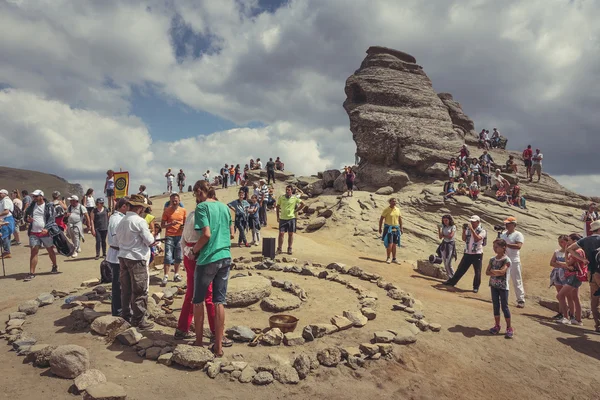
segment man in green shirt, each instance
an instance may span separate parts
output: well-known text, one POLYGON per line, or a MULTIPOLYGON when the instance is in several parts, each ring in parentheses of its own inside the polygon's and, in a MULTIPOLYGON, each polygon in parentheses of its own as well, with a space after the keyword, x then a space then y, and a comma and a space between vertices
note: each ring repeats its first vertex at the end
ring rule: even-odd
POLYGON ((193 299, 196 336, 195 345, 202 346, 204 315, 204 301, 209 285, 213 284, 213 302, 215 306, 215 340, 212 350, 216 357, 221 357, 223 353, 222 346, 225 316, 224 307, 226 300, 227 287, 231 262, 230 245, 234 235, 231 217, 228 207, 214 199, 214 189, 212 197, 209 193, 211 190, 208 182, 202 180, 195 183, 193 191, 199 203, 196 208, 195 215, 194 229, 201 233, 200 237, 193 247, 193 256, 196 260, 196 265, 194 281, 194 295, 193 299))
POLYGON ((293 190, 291 185, 286 186, 286 187, 286 194, 279 197, 276 204, 277 220, 279 224, 279 232, 277 253, 281 255, 282 251, 283 238, 286 232, 288 233, 288 246, 287 253, 292 255, 293 235, 296 230, 296 224, 297 210, 304 206, 303 202, 297 197, 293 195, 293 190))

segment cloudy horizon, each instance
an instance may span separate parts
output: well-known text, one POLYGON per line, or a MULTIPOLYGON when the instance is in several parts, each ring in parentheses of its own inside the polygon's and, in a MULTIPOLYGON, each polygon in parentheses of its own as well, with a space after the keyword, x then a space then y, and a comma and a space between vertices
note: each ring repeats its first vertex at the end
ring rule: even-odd
POLYGON ((565 186, 580 193, 597 196, 600 179, 595 150, 600 148, 597 83, 600 4, 589 0, 532 0, 528 1, 450 0, 383 0, 331 1, 306 0, 136 1, 0 0, 0 120, 3 148, 2 165, 51 173, 101 192, 106 169, 130 170, 132 189, 144 183, 152 193, 163 193, 166 168, 185 169, 190 183, 209 168, 213 174, 225 163, 246 164, 250 158, 282 157, 288 169, 302 176, 353 162, 355 147, 343 106, 345 81, 360 65, 369 46, 380 45, 413 54, 432 81, 436 92, 451 92, 479 129, 496 127, 509 138, 509 149, 520 150, 530 143, 544 152, 544 169, 565 186))

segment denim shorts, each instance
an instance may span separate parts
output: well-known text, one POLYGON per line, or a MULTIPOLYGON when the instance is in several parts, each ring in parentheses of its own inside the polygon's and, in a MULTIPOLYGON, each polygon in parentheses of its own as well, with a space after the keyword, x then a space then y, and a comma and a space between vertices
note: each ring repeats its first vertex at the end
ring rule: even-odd
POLYGON ((40 247, 49 248, 54 246, 53 239, 49 236, 44 236, 40 237, 32 234, 29 237, 29 243, 30 247, 40 247))
POLYGON ((226 305, 226 298, 229 275, 231 264, 231 258, 226 258, 208 264, 196 266, 194 277, 194 291, 193 304, 200 304, 204 302, 208 288, 211 283, 213 284, 213 303, 226 305))
POLYGON ((165 239, 165 250, 164 265, 180 264, 182 261, 181 236, 167 236, 165 239))

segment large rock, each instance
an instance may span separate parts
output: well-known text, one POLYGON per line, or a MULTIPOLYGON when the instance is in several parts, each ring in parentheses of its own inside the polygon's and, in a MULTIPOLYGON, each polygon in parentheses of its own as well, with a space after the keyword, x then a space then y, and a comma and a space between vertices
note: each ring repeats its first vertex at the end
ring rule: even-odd
POLYGON ((429 276, 440 279, 447 280, 448 276, 443 265, 439 264, 434 264, 426 260, 417 260, 417 271, 424 275, 429 276))
POLYGON ((127 396, 126 392, 124 388, 116 384, 110 382, 106 382, 93 385, 86 389, 86 392, 83 398, 85 400, 125 400, 127 396))
POLYGON ((111 331, 118 329, 126 329, 130 327, 129 323, 122 318, 114 316, 106 315, 102 315, 102 316, 95 318, 91 324, 90 329, 98 334, 103 336, 107 335, 111 331))
POLYGON ((360 311, 343 311, 343 316, 352 322, 353 326, 358 327, 362 327, 366 325, 368 321, 368 318, 363 315, 360 311))
POLYGON ((309 221, 307 228, 306 226, 307 231, 315 231, 321 228, 325 225, 327 221, 325 217, 318 217, 309 221))
POLYGON ((214 354, 205 348, 181 344, 178 344, 173 353, 172 361, 180 365, 190 368, 203 368, 206 364, 214 359, 214 354))
POLYGON ((36 299, 39 304, 39 306, 44 306, 52 304, 54 301, 54 296, 50 293, 41 293, 36 299))
POLYGON ((322 173, 323 175, 322 182, 323 180, 323 187, 325 188, 329 188, 333 187, 336 180, 341 174, 340 170, 327 170, 322 173))
POLYGON ((390 186, 386 186, 379 188, 376 192, 376 194, 383 195, 390 195, 394 193, 394 188, 390 186))
POLYGON ((270 295, 271 293, 271 282, 270 280, 260 276, 249 276, 234 279, 229 281, 226 299, 228 307, 244 307, 255 303, 270 295))
POLYGON ((264 334, 264 335, 261 339, 261 343, 265 344, 266 345, 275 346, 280 345, 283 340, 284 336, 280 329, 278 328, 273 328, 264 334))
POLYGON ((100 371, 96 369, 90 369, 77 376, 74 381, 74 384, 79 393, 94 385, 101 383, 107 382, 106 376, 100 371))
POLYGON ((336 347, 332 347, 321 350, 317 354, 317 358, 320 364, 329 367, 334 367, 338 365, 342 358, 341 351, 336 347))
POLYGON ((250 328, 243 326, 234 326, 234 327, 227 329, 225 333, 231 339, 238 342, 251 342, 257 336, 250 328))
MULTIPOLYGON (((33 361, 33 365, 39 368, 46 368, 50 367, 50 360, 52 353, 58 346, 48 346, 39 350, 35 356, 35 360, 33 361)), ((33 347, 36 345, 32 346, 33 347)))
POLYGON ((142 334, 138 332, 136 328, 128 328, 122 332, 116 337, 119 342, 123 344, 128 346, 132 346, 136 344, 143 338, 142 334))
POLYGON ((449 93, 439 93, 438 96, 443 103, 447 108, 451 119, 454 126, 460 128, 465 133, 475 134, 475 127, 474 123, 463 111, 461 106, 458 102, 454 100, 452 95, 449 93))
POLYGON ((72 379, 89 369, 89 354, 86 348, 76 345, 65 345, 61 346, 58 346, 51 354, 49 361, 51 372, 56 375, 63 378, 72 379))
POLYGON ((271 312, 280 312, 299 308, 302 303, 300 299, 296 296, 288 293, 277 293, 263 299, 261 303, 261 308, 266 311, 271 312))
POLYGON ((20 312, 22 312, 28 315, 31 315, 36 313, 39 307, 39 303, 35 300, 29 300, 19 305, 18 310, 20 312))
MULTIPOLYGON (((365 163, 394 169, 422 172, 437 162, 444 162, 457 153, 464 142, 464 132, 455 128, 448 107, 433 90, 432 83, 414 57, 398 51, 381 47, 370 47, 359 69, 347 80, 345 90, 347 97, 344 103, 344 107, 350 117, 350 128, 357 146, 357 153, 361 160, 361 168, 365 163)), ((358 177, 361 181, 368 181, 371 177, 359 168, 358 177)))

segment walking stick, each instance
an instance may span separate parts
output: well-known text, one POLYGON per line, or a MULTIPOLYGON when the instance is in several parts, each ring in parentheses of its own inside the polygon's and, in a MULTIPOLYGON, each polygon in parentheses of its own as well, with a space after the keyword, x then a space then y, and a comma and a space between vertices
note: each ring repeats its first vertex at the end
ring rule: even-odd
POLYGON ((2 257, 2 264, 3 272, 3 276, 6 277, 5 267, 4 258, 4 252, 2 249, 1 259, 2 257))

